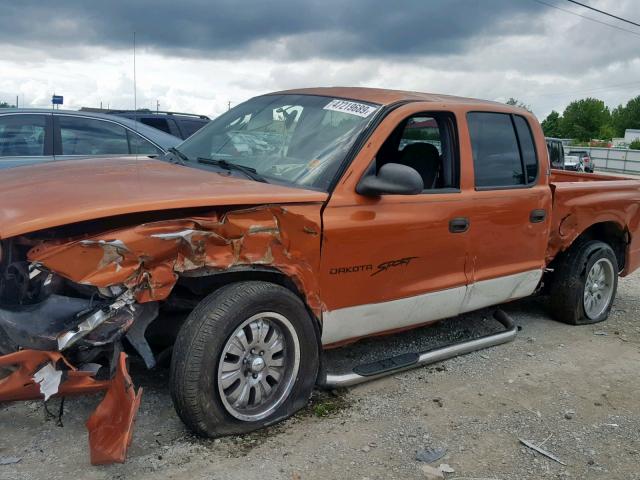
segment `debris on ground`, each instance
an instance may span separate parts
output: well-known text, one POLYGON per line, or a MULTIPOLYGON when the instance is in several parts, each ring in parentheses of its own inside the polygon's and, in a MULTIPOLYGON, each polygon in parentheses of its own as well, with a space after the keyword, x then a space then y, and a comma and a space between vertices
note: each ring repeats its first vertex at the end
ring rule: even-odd
POLYGON ((545 450, 536 445, 532 442, 519 438, 519 440, 522 444, 535 451, 561 464, 562 465, 566 466, 567 464, 563 462, 557 457, 545 450))
POLYGON ((446 448, 427 448, 416 451, 416 460, 425 463, 432 463, 438 460, 444 456, 447 452, 446 448))
POLYGON ((438 468, 441 472, 446 473, 455 473, 455 470, 449 465, 445 463, 441 464, 440 464, 438 468))
POLYGON ((424 474, 427 480, 439 480, 444 479, 444 473, 439 469, 426 464, 420 466, 420 468, 424 474))
POLYGON ((19 463, 22 459, 19 457, 0 457, 0 465, 9 465, 19 463))

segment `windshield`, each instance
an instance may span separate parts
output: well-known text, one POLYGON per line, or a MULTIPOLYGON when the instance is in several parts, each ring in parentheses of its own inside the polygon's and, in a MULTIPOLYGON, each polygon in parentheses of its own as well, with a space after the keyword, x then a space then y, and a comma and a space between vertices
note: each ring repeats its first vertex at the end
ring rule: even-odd
POLYGON ((265 181, 327 190, 342 161, 360 133, 364 130, 373 117, 379 105, 320 96, 284 94, 256 97, 232 109, 214 120, 183 143, 178 148, 186 165, 202 168, 224 168, 242 175, 242 170, 234 167, 239 166, 255 174, 265 181))

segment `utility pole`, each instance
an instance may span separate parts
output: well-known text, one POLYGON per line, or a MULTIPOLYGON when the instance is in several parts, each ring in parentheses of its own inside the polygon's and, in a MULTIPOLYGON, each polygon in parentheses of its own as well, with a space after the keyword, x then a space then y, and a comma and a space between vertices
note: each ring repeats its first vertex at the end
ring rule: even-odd
POLYGON ((19 108, 19 97, 20 96, 16 95, 16 108, 19 108))
POLYGON ((159 113, 159 101, 157 98, 156 105, 156 113, 159 113))
POLYGON ((233 102, 229 101, 228 102, 228 109, 229 111, 231 107, 231 103, 233 102))

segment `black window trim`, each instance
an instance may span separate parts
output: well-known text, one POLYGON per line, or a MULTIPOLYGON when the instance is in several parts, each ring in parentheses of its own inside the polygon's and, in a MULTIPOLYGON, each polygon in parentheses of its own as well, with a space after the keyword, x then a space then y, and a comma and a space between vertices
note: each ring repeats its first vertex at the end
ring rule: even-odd
MULTIPOLYGON (((532 130, 527 118, 522 115, 512 113, 487 110, 472 110, 466 112, 467 123, 468 121, 468 115, 474 113, 490 113, 508 115, 510 118, 517 144, 520 157, 520 162, 523 169, 523 175, 526 181, 526 171, 522 154, 519 137, 513 117, 518 116, 524 119, 531 134, 536 160, 537 167, 538 167, 535 180, 530 183, 526 183, 522 185, 507 185, 485 186, 476 186, 475 183, 476 176, 474 159, 473 158, 473 150, 471 153, 472 158, 471 159, 474 166, 474 191, 481 191, 528 189, 535 187, 538 183, 539 177, 540 161, 537 150, 532 130)), ((470 143, 471 141, 471 135, 468 131, 470 143)))

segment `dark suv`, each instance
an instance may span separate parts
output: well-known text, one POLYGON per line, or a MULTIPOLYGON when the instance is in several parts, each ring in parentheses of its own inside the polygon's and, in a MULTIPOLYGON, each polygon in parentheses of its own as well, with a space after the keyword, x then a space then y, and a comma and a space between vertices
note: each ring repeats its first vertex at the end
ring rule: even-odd
POLYGON ((147 109, 131 110, 117 110, 95 109, 85 107, 80 110, 87 111, 98 111, 102 113, 114 115, 131 119, 163 131, 179 138, 186 139, 209 122, 210 118, 204 115, 162 111, 155 111, 147 109))
POLYGON ((564 148, 561 139, 556 138, 546 137, 546 141, 551 165, 551 168, 558 169, 565 169, 564 155, 564 148))

